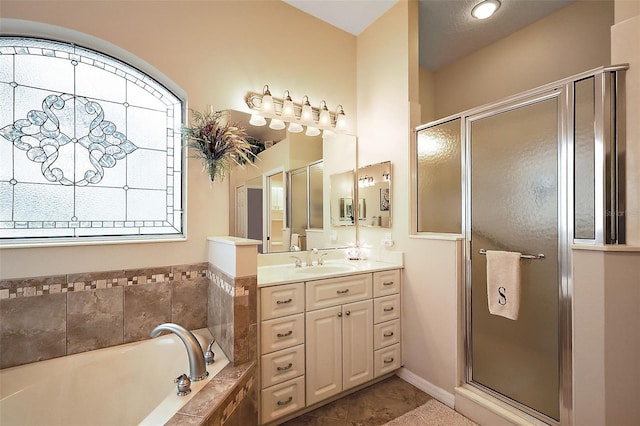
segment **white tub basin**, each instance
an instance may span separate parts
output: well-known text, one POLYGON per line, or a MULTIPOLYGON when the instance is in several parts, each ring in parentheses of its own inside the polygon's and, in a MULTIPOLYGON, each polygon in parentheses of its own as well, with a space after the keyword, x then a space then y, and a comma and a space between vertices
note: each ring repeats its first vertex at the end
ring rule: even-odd
MULTIPOLYGON (((188 357, 184 345, 175 334, 169 334, 156 338, 4 369, 0 371, 0 426, 87 426, 125 426, 141 424, 161 425, 167 422, 171 416, 213 378, 228 362, 224 352, 214 343, 215 363, 206 367, 210 375, 206 379, 192 383, 192 392, 187 396, 178 398, 173 380, 179 375, 189 371, 188 357)), ((207 329, 193 331, 204 348, 212 337, 207 329)))

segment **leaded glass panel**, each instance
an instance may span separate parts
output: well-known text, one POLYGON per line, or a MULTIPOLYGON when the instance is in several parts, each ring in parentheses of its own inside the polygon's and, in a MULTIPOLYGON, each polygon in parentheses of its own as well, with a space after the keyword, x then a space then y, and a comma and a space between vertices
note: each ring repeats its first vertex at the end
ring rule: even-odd
POLYGON ((28 238, 99 236, 106 237, 182 234, 182 154, 180 131, 182 123, 182 101, 161 84, 137 69, 104 54, 71 44, 33 38, 0 37, 0 241, 7 242, 28 238))

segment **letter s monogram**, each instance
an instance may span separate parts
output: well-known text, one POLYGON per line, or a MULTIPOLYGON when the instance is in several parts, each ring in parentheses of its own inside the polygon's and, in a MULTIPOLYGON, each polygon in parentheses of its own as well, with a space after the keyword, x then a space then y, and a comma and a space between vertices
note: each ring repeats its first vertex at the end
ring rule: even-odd
POLYGON ((506 292, 506 288, 502 287, 499 287, 498 290, 499 298, 498 303, 501 305, 506 305, 507 301, 506 292))

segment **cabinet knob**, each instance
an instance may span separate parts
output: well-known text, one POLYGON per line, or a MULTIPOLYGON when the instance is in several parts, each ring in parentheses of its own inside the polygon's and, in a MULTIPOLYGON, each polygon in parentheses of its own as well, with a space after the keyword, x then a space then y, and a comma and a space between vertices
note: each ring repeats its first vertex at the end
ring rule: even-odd
POLYGON ((342 312, 338 312, 337 316, 340 317, 342 317, 342 312))
POLYGON ((350 311, 346 311, 346 315, 349 316, 350 315, 350 311))

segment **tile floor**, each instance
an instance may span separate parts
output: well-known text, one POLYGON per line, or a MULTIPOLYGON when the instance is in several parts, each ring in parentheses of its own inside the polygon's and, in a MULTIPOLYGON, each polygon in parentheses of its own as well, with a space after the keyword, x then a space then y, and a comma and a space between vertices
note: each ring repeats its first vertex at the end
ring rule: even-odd
POLYGON ((357 426, 364 425, 369 426, 382 425, 424 404, 433 398, 396 376, 393 376, 380 382, 284 423, 283 426, 300 426, 304 425, 325 426, 357 426))

